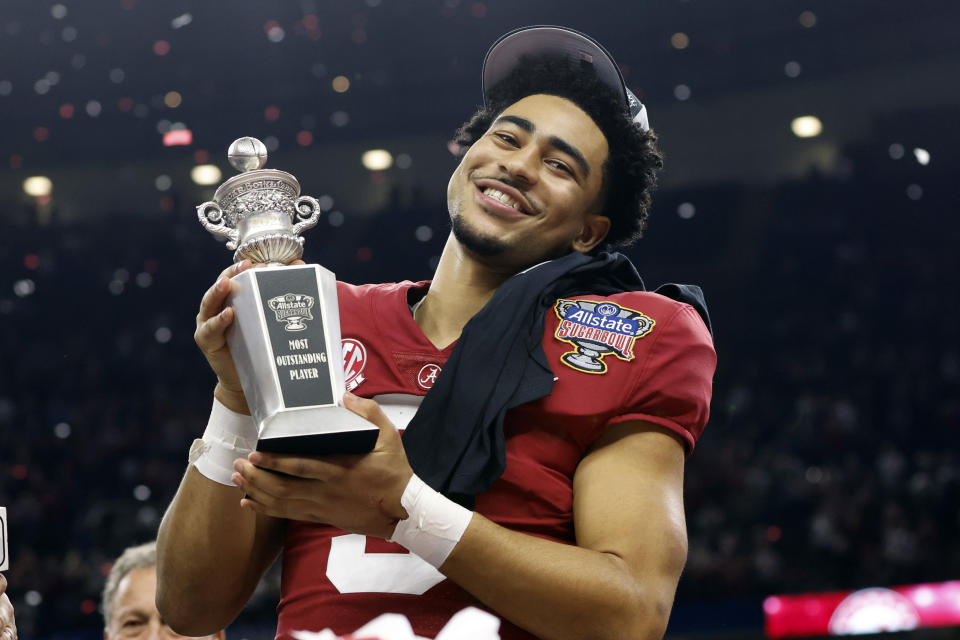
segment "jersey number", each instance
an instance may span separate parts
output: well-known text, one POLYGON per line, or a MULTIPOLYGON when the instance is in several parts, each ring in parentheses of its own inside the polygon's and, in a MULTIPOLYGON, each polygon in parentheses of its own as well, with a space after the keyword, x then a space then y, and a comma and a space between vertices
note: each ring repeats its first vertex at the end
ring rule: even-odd
POLYGON ((345 534, 333 538, 327 564, 326 576, 340 593, 395 593, 421 595, 429 589, 446 578, 431 565, 412 553, 366 553, 366 537, 358 534, 345 534))

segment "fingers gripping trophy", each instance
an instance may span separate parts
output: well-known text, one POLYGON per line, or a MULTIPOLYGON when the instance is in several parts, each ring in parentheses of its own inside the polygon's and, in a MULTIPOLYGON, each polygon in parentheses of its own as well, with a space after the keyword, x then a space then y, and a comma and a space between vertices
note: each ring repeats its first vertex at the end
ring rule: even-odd
POLYGON ((199 221, 209 232, 227 238, 227 248, 234 251, 234 263, 245 259, 268 265, 233 276, 232 294, 227 301, 235 310, 235 319, 227 334, 227 342, 259 434, 257 450, 281 453, 360 453, 372 450, 378 435, 377 427, 343 407, 344 379, 335 274, 319 265, 290 265, 303 255, 304 239, 298 234, 316 225, 321 210, 316 198, 300 195, 300 186, 293 174, 266 168, 267 150, 261 141, 247 136, 234 141, 227 152, 231 165, 241 172, 219 186, 212 200, 197 206, 199 221))

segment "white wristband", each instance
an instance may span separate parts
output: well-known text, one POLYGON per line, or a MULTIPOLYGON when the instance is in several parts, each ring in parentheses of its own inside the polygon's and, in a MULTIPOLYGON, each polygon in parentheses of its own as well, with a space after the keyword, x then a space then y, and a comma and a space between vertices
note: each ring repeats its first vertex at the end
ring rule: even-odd
POLYGON ((234 472, 233 463, 238 458, 246 458, 255 448, 258 438, 257 426, 251 416, 234 412, 222 404, 218 399, 214 399, 209 421, 202 438, 195 440, 191 447, 188 460, 202 475, 218 483, 230 486, 237 486, 231 479, 234 472))
POLYGON ((400 544, 438 569, 445 561, 461 538, 471 520, 473 512, 447 498, 424 483, 415 473, 410 479, 401 497, 401 503, 407 512, 409 517, 399 522, 390 540, 400 544))

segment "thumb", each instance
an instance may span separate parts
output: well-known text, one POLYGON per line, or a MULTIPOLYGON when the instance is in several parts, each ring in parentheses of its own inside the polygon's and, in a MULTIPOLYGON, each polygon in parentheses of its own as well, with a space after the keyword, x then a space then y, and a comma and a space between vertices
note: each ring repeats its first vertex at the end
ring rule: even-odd
POLYGON ((396 428, 382 410, 377 402, 371 399, 363 398, 346 391, 343 397, 345 407, 356 414, 379 427, 381 431, 388 429, 395 432, 396 428))

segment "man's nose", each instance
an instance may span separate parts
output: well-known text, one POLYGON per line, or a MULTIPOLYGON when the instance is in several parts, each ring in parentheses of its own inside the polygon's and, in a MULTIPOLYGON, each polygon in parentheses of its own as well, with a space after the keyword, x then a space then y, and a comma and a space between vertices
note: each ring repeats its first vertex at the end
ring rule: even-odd
POLYGON ((537 179, 537 173, 540 161, 538 152, 535 146, 529 144, 520 148, 512 150, 507 157, 504 158, 501 164, 506 173, 526 186, 535 183, 537 179))
POLYGON ((145 634, 137 640, 171 640, 171 638, 177 638, 181 637, 172 630, 171 628, 161 621, 157 620, 152 620, 147 626, 145 634))
POLYGON ((147 625, 146 632, 139 640, 169 640, 170 635, 167 627, 163 623, 156 621, 152 621, 147 625))

